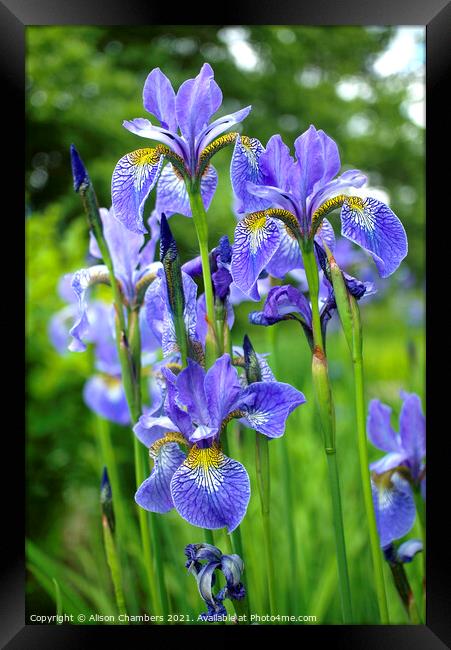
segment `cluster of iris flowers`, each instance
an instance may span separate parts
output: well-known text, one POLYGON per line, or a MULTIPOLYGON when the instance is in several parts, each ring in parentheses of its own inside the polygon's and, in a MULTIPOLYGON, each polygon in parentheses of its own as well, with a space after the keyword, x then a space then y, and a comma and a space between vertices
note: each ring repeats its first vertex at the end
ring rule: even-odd
MULTIPOLYGON (((267 442, 283 435, 289 414, 307 400, 300 390, 276 379, 263 353, 257 353, 246 335, 240 348, 233 340, 234 304, 266 297, 262 309, 249 311, 249 322, 267 327, 288 319, 299 321, 311 352, 313 385, 329 471, 343 622, 353 622, 336 451, 333 395, 327 367, 326 340, 328 323, 337 311, 353 360, 359 453, 376 592, 381 623, 389 622, 381 560, 388 562, 411 621, 419 617, 403 567, 423 547, 417 539, 396 547, 396 541, 410 532, 425 495, 425 422, 418 396, 404 393, 399 435, 391 428, 389 407, 373 399, 365 422, 360 315, 358 301, 375 293, 374 285, 349 275, 345 270, 356 251, 351 242, 370 254, 382 279, 395 272, 407 253, 407 238, 401 222, 387 205, 364 193, 365 177, 358 169, 339 174, 341 163, 336 142, 312 125, 294 141, 295 159, 279 135, 271 136, 265 148, 258 139, 229 130, 247 117, 251 106, 212 120, 222 103, 222 93, 207 62, 194 79, 185 80, 176 94, 169 79, 157 67, 148 75, 143 92, 144 109, 159 121, 159 126, 141 117, 123 123, 130 132, 158 144, 128 153, 117 162, 112 175, 112 208, 99 210, 90 177, 75 147, 71 151, 75 190, 81 194, 90 229, 90 255, 99 262, 62 279, 59 293, 69 304, 51 320, 50 335, 57 350, 83 351, 91 343, 94 353, 96 374, 86 382, 84 402, 104 419, 134 428, 136 495, 144 559, 149 582, 159 583, 161 597, 161 575, 156 575, 149 540, 158 527, 158 518, 147 519, 145 511, 163 514, 173 509, 189 523, 202 529, 203 541, 186 547, 189 568, 207 605, 206 621, 225 613, 224 598, 249 611, 240 528, 251 496, 248 472, 240 461, 228 456, 229 437, 243 428, 256 432, 256 468, 263 523, 269 608, 276 612, 270 528, 270 466, 267 442), (229 145, 233 146, 230 173, 237 223, 232 244, 225 235, 212 249, 208 237, 209 209, 219 178, 210 160, 217 151, 229 145), (182 265, 168 219, 176 213, 194 219, 200 255, 182 265), (89 288, 100 283, 112 288, 113 304, 91 299, 89 288), (212 531, 225 528, 231 552, 225 556, 215 545, 212 531), (372 443, 388 454, 368 467, 367 432, 372 443), (328 216, 340 208, 342 240, 337 241, 328 216), (155 192, 155 204, 150 217, 143 216, 146 200, 155 192), (227 584, 214 595, 212 587, 221 572, 227 584), (147 476, 141 461, 143 450, 150 462, 147 476), (159 240, 160 260, 154 261, 159 240)), ((107 547, 119 608, 124 608, 112 527, 107 547)), ((115 495, 104 472, 104 507, 115 495)), ((158 607, 156 586, 151 584, 152 605, 158 607)))

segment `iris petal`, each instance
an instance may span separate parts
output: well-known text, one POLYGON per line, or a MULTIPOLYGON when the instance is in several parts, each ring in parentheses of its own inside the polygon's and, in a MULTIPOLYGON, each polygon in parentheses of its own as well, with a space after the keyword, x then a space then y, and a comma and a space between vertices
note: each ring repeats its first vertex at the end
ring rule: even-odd
POLYGON ((403 226, 398 218, 387 205, 373 198, 368 198, 363 201, 352 197, 343 204, 341 212, 342 235, 353 241, 369 252, 375 261, 380 277, 387 277, 393 273, 407 254, 407 237, 403 226))
POLYGON ((179 88, 176 98, 176 112, 178 124, 181 132, 183 136, 193 149, 196 138, 209 121, 211 117, 218 109, 222 101, 222 93, 213 78, 214 74, 210 65, 206 62, 202 67, 198 75, 193 79, 186 80, 179 88))
POLYGON ((82 339, 85 338, 89 330, 89 322, 87 313, 86 292, 88 288, 94 284, 108 281, 109 275, 106 265, 94 265, 94 266, 84 269, 75 272, 72 277, 72 287, 79 301, 79 314, 78 318, 72 327, 69 333, 73 338, 69 346, 69 350, 74 351, 84 351, 86 346, 82 339))
POLYGON ((284 223, 278 222, 280 234, 280 243, 277 251, 266 266, 266 271, 273 276, 282 279, 289 271, 303 267, 302 257, 299 245, 297 241, 287 229, 284 223))
POLYGON ((287 417, 295 408, 306 401, 302 393, 290 385, 280 382, 254 382, 243 393, 238 407, 246 413, 244 420, 245 424, 270 438, 276 438, 283 435, 287 417))
POLYGON ((159 119, 162 127, 175 132, 177 129, 177 124, 175 112, 175 93, 170 81, 158 67, 151 71, 146 80, 143 90, 143 100, 144 108, 159 119))
POLYGON ((123 122, 124 128, 138 136, 157 141, 167 146, 178 155, 186 161, 188 157, 188 150, 186 144, 179 135, 167 129, 155 126, 147 119, 143 118, 136 118, 132 120, 123 122))
POLYGON ((375 399, 370 402, 367 423, 368 436, 373 445, 382 451, 391 452, 399 452, 400 448, 399 439, 390 422, 392 409, 378 400, 375 399))
POLYGON ((170 485, 174 474, 186 458, 186 454, 180 449, 177 443, 173 442, 169 442, 161 446, 155 459, 154 467, 149 478, 144 481, 138 489, 135 495, 135 500, 138 505, 147 510, 153 512, 164 513, 170 511, 174 506, 171 494, 170 485))
POLYGON ((242 390, 236 369, 232 366, 229 354, 223 354, 206 373, 204 382, 207 405, 209 415, 212 426, 219 427, 228 414, 235 409, 238 397, 242 390))
MULTIPOLYGON (((163 212, 168 216, 178 213, 188 217, 192 216, 189 199, 184 180, 181 176, 174 168, 172 164, 168 164, 163 169, 158 182, 157 189, 156 210, 159 214, 163 212)), ((217 186, 218 179, 216 169, 211 165, 209 165, 203 175, 201 181, 201 193, 204 206, 207 211, 209 208, 217 186)))
POLYGON ((111 422, 121 425, 126 425, 130 423, 130 417, 123 385, 119 379, 111 377, 107 378, 97 375, 90 378, 86 383, 83 390, 83 398, 86 404, 92 411, 111 422))
POLYGON ((408 533, 412 527, 415 519, 416 510, 413 495, 408 481, 401 477, 400 473, 394 472, 388 480, 386 476, 379 481, 372 480, 372 490, 377 526, 380 538, 381 547, 385 547, 393 541, 402 537, 408 533))
POLYGON ((273 219, 267 217, 262 211, 247 216, 238 223, 235 230, 231 267, 231 274, 236 285, 245 293, 249 293, 256 283, 259 276, 278 248, 280 241, 280 233, 278 225, 273 219))
POLYGON ((251 105, 240 110, 228 115, 226 115, 214 121, 206 127, 198 137, 198 143, 196 148, 199 156, 203 150, 221 134, 228 129, 244 120, 251 110, 251 105))
POLYGON ((426 453, 426 422, 422 410, 421 400, 417 394, 407 394, 404 400, 400 415, 400 434, 402 443, 404 450, 408 453, 413 477, 416 481, 420 471, 421 462, 426 453))
POLYGON ((127 228, 133 232, 140 233, 147 233, 143 220, 143 214, 144 204, 157 179, 162 166, 163 158, 160 152, 155 149, 140 149, 126 155, 120 159, 114 170, 112 178, 112 202, 116 217, 127 228))
POLYGON ((267 199, 262 199, 249 192, 247 186, 248 181, 257 184, 263 183, 263 172, 260 166, 259 160, 264 150, 263 146, 258 139, 244 136, 239 136, 236 141, 232 156, 230 173, 232 186, 235 196, 238 199, 236 208, 238 213, 253 212, 264 209, 266 207, 270 207, 267 199))
POLYGON ((239 525, 245 514, 250 496, 250 484, 248 475, 244 467, 238 462, 224 455, 218 446, 214 445, 209 448, 200 449, 196 446, 192 447, 186 460, 175 472, 171 482, 171 491, 174 504, 180 515, 193 525, 213 529, 226 527, 230 533, 239 525))

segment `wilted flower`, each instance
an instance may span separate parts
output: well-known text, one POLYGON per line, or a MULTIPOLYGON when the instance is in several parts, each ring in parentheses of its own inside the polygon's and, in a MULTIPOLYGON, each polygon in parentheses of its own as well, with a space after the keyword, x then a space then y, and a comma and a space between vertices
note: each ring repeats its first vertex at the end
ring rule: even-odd
POLYGON ((216 547, 208 544, 188 544, 185 549, 185 554, 187 558, 185 565, 189 572, 195 575, 200 595, 207 605, 208 611, 200 616, 204 620, 213 621, 219 619, 227 614, 226 610, 223 604, 224 599, 239 600, 243 599, 247 593, 241 581, 241 577, 244 570, 244 563, 237 554, 225 555, 216 547), (216 582, 216 572, 222 572, 226 580, 226 585, 214 595, 213 588, 216 582))

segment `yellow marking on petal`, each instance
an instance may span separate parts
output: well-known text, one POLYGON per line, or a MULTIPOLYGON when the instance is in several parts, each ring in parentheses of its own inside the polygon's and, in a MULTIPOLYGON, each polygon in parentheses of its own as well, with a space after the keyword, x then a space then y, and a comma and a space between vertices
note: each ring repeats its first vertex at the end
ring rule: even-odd
MULTIPOLYGON (((221 424, 221 433, 224 431, 228 423, 233 419, 237 418, 241 418, 245 416, 244 412, 238 409, 236 409, 228 414, 221 424)), ((243 359, 243 368, 244 366, 244 357, 243 359)), ((239 365, 238 363, 234 363, 234 365, 239 365)))
POLYGON ((252 149, 252 145, 253 143, 252 139, 249 136, 243 135, 241 137, 241 143, 244 147, 248 149, 252 149))
POLYGON ((264 228, 266 221, 266 211, 255 212, 250 214, 246 216, 244 220, 246 225, 252 233, 254 233, 264 228))
POLYGON ((166 154, 171 150, 163 145, 159 145, 154 148, 145 148, 136 150, 130 153, 129 156, 130 163, 137 166, 141 166, 148 165, 155 166, 159 161, 162 155, 166 154))
POLYGON ((101 375, 105 384, 109 389, 113 389, 118 388, 121 386, 121 380, 118 378, 107 374, 101 373, 101 375))
POLYGON ((201 469, 206 472, 213 468, 218 468, 221 466, 224 456, 218 444, 214 443, 211 447, 205 448, 200 448, 195 445, 189 451, 188 456, 184 463, 187 466, 191 469, 201 469))
POLYGON ((206 147, 202 151, 199 158, 199 162, 197 170, 197 175, 205 175, 208 169, 210 158, 220 150, 235 141, 238 136, 238 132, 232 132, 217 138, 206 147))
POLYGON ((296 234, 294 233, 299 233, 299 224, 296 216, 287 210, 279 208, 274 208, 266 211, 266 214, 282 221, 287 229, 288 234, 296 240, 296 234))
POLYGON ((149 450, 149 454, 152 458, 156 458, 162 446, 169 443, 175 442, 183 445, 188 446, 187 441, 181 433, 177 432, 168 432, 164 437, 159 439, 150 446, 149 450))
POLYGON ((319 206, 315 211, 312 216, 312 231, 316 233, 317 225, 326 215, 337 208, 342 206, 349 199, 344 195, 339 195, 330 199, 329 199, 319 206))
POLYGON ((178 374, 182 369, 182 365, 175 362, 167 363, 165 367, 173 371, 175 373, 173 374, 178 374))
POLYGON ((345 201, 351 210, 364 210, 364 201, 361 197, 357 197, 355 196, 353 197, 347 197, 346 196, 345 201))

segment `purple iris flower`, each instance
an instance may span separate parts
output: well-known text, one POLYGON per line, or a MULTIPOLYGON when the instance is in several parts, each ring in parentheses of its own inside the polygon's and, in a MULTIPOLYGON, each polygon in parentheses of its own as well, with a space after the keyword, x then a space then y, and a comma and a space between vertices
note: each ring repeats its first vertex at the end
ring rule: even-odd
POLYGON ((146 148, 131 152, 119 160, 112 176, 112 201, 118 219, 130 230, 139 233, 146 232, 142 218, 144 203, 158 180, 156 210, 170 215, 176 212, 186 216, 192 216, 185 182, 200 183, 200 190, 205 209, 209 207, 217 185, 217 172, 209 162, 212 153, 234 139, 226 136, 216 139, 225 131, 245 118, 251 110, 251 106, 209 122, 222 103, 222 93, 214 78, 214 72, 209 64, 205 63, 197 76, 184 82, 176 94, 170 81, 159 68, 153 69, 147 77, 143 91, 144 109, 157 118, 162 126, 155 126, 147 119, 139 118, 123 123, 124 127, 134 134, 161 143, 159 147, 152 149, 146 148), (165 157, 170 161, 162 170, 163 162, 165 157))
POLYGON ((263 267, 274 277, 282 277, 290 270, 301 266, 301 254, 297 239, 291 234, 294 226, 302 240, 324 240, 332 250, 334 241, 333 229, 324 215, 341 206, 342 235, 369 252, 373 258, 380 275, 385 278, 395 271, 407 253, 407 238, 402 224, 388 206, 373 198, 362 199, 356 196, 344 196, 353 188, 360 188, 367 180, 359 170, 350 170, 337 177, 341 164, 336 143, 322 131, 311 127, 295 141, 296 161, 291 156, 289 150, 279 135, 272 136, 265 149, 257 139, 242 137, 237 139, 231 165, 231 178, 240 213, 250 213, 239 222, 236 228, 232 262, 232 275, 238 287, 250 294, 263 267), (285 222, 271 215, 271 207, 284 211, 285 222), (291 229, 286 225, 287 220, 294 225, 291 229))
MULTIPOLYGON (((156 213, 152 214, 148 222, 152 235, 146 246, 143 235, 129 232, 116 218, 113 209, 100 208, 100 216, 102 221, 104 236, 109 248, 113 263, 115 275, 119 282, 124 303, 133 306, 147 282, 151 281, 157 270, 161 265, 157 262, 153 262, 156 244, 159 234, 156 213)), ((72 287, 79 301, 79 315, 70 332, 72 340, 68 348, 72 351, 83 351, 87 348, 84 341, 89 335, 90 325, 88 315, 88 305, 86 297, 87 290, 92 286, 99 283, 110 284, 110 279, 107 267, 101 263, 93 266, 76 271, 72 277, 72 287)), ((93 257, 101 259, 101 254, 95 239, 91 232, 90 246, 89 251, 93 257)), ((157 341, 153 341, 154 349, 157 341)))
POLYGON ((188 544, 185 549, 185 554, 187 558, 185 565, 189 572, 195 576, 200 595, 207 605, 208 611, 200 615, 200 619, 210 621, 221 620, 221 617, 226 616, 227 612, 223 604, 224 599, 239 600, 243 599, 247 593, 241 580, 241 576, 244 570, 244 564, 241 558, 237 554, 225 555, 217 547, 207 544, 188 544), (221 572, 226 580, 226 585, 214 595, 213 589, 216 584, 216 572, 221 572))
POLYGON ((420 489, 424 498, 425 490, 425 468, 424 459, 426 452, 425 418, 422 411, 419 395, 402 392, 403 404, 400 415, 400 433, 395 432, 390 423, 391 408, 377 400, 372 400, 369 406, 369 413, 367 423, 368 437, 374 445, 387 453, 383 458, 371 464, 373 496, 377 524, 382 547, 407 534, 413 525, 415 518, 415 505, 412 487, 420 489))
POLYGON ((164 415, 156 418, 141 417, 134 430, 140 441, 147 445, 154 460, 154 466, 151 474, 138 489, 134 499, 140 506, 151 511, 164 513, 175 507, 179 514, 191 524, 211 529, 227 527, 230 532, 238 526, 245 514, 250 496, 250 484, 247 472, 241 463, 226 456, 221 450, 220 436, 227 422, 233 418, 240 418, 246 425, 271 438, 283 436, 287 417, 294 409, 305 401, 304 395, 286 383, 258 381, 247 387, 243 387, 228 354, 223 354, 207 372, 197 363, 188 358, 188 366, 176 375, 166 367, 162 370, 166 383, 167 394, 164 406, 164 415), (181 449, 179 445, 187 449, 187 453, 181 449), (167 432, 162 436, 162 427, 167 432))

